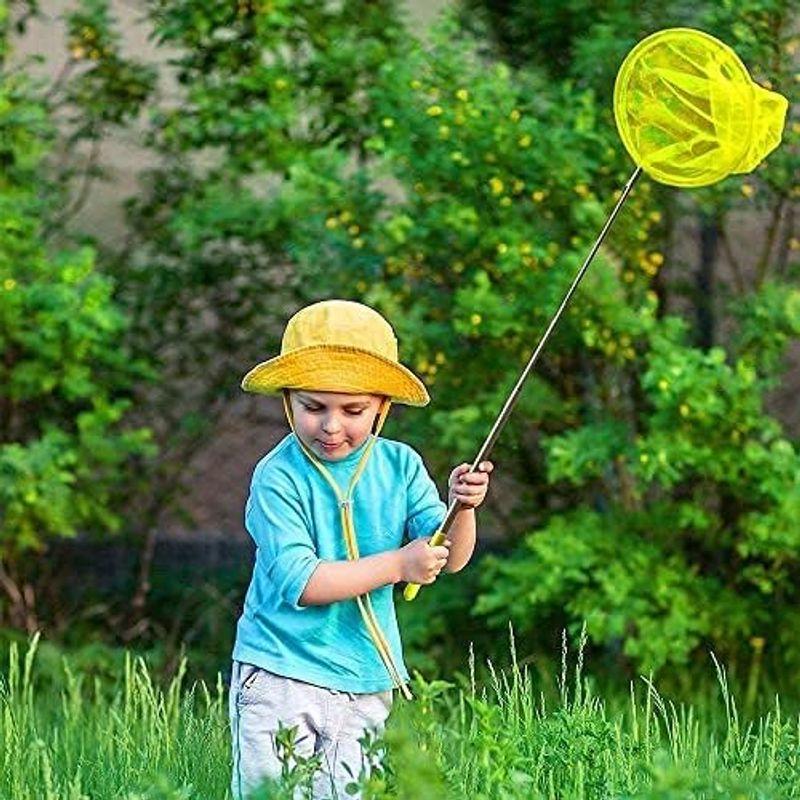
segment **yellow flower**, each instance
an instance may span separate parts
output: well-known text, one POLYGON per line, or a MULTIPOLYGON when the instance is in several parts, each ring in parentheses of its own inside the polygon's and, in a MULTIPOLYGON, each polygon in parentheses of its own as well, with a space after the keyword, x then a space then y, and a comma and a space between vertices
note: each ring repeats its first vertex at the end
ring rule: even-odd
POLYGON ((540 202, 546 197, 546 192, 542 190, 535 190, 531 195, 534 202, 540 202))
POLYGON ((517 122, 521 118, 521 114, 519 110, 517 109, 513 109, 509 115, 509 117, 513 122, 517 122))
POLYGON ((644 464, 648 463, 649 459, 649 455, 646 453, 642 453, 639 458, 641 463, 644 464))
POLYGON ((450 130, 449 126, 445 125, 440 125, 438 132, 439 138, 444 139, 449 138, 450 130))
POLYGON ((518 139, 518 145, 522 148, 527 148, 532 144, 532 138, 529 134, 525 134, 518 139))
POLYGON ((466 102, 469 97, 468 91, 462 88, 457 90, 455 95, 459 101, 466 102))
POLYGON ((627 283, 631 283, 634 281, 635 277, 634 273, 630 270, 625 270, 623 273, 623 280, 627 283))
POLYGON ((523 242, 520 246, 520 252, 523 254, 530 254, 532 251, 532 245, 528 242, 523 242))
POLYGON ((797 237, 792 237, 789 241, 789 248, 794 251, 800 250, 800 239, 796 238, 797 237))
POLYGON ((436 353, 435 358, 436 363, 441 365, 441 364, 445 363, 446 359, 446 358, 443 352, 440 351, 436 353))
POLYGON ((688 405, 684 403, 680 405, 679 410, 680 415, 685 418, 689 415, 690 411, 690 409, 688 405))
POLYGON ((513 181, 512 190, 513 194, 519 194, 524 190, 525 186, 524 182, 518 179, 513 181))
POLYGON ((470 318, 470 321, 473 326, 477 326, 481 323, 482 319, 481 315, 477 313, 473 313, 470 318))
POLYGON ((274 81, 274 85, 276 89, 280 91, 286 89, 289 83, 283 78, 279 78, 274 81))
POLYGON ((507 207, 511 205, 512 201, 510 197, 506 196, 504 196, 500 201, 500 205, 503 207, 507 207))
POLYGON ((344 211, 339 214, 339 218, 342 223, 346 223, 352 220, 352 214, 348 211, 344 211))
POLYGON ((328 217, 325 222, 325 226, 330 230, 334 229, 339 225, 338 220, 334 217, 328 217))
POLYGON ((426 111, 427 115, 433 117, 439 116, 443 113, 443 109, 438 105, 430 105, 426 111))
POLYGON ((490 179, 489 183, 492 194, 497 195, 501 194, 504 189, 504 184, 502 180, 498 177, 494 177, 490 179))
POLYGON ((16 285, 16 280, 9 278, 4 281, 3 286, 6 291, 10 291, 14 289, 16 285))
POLYGON ((497 245, 497 250, 498 254, 503 255, 508 252, 508 245, 502 242, 497 245))
POLYGON ((393 127, 394 125, 394 121, 391 117, 387 117, 382 120, 382 123, 383 127, 388 129, 393 127))
POLYGON ((792 125, 792 129, 794 133, 800 133, 800 122, 794 122, 792 125))
POLYGON ((415 90, 418 90, 422 88, 422 85, 420 81, 416 79, 414 79, 410 81, 410 87, 415 90))
POLYGON ((354 240, 353 238, 352 244, 354 248, 359 249, 363 248, 364 243, 363 239, 359 238, 355 238, 354 240))
POLYGON ((357 235, 360 231, 360 227, 358 225, 354 224, 348 227, 348 233, 353 236, 357 235))
POLYGON ((747 183, 743 183, 741 187, 741 192, 747 199, 753 196, 755 192, 755 188, 751 184, 747 183))
POLYGON ((662 218, 661 212, 657 211, 652 211, 649 216, 650 220, 656 223, 660 222, 662 218))
POLYGON ((658 382, 658 386, 661 391, 665 391, 668 389, 669 385, 668 381, 664 379, 662 379, 658 382))
POLYGON ((579 195, 580 197, 585 198, 590 194, 588 187, 584 183, 580 183, 575 185, 574 189, 575 193, 579 195))
POLYGON ((664 259, 663 255, 659 252, 653 252, 648 256, 649 260, 654 266, 659 267, 664 264, 664 259))

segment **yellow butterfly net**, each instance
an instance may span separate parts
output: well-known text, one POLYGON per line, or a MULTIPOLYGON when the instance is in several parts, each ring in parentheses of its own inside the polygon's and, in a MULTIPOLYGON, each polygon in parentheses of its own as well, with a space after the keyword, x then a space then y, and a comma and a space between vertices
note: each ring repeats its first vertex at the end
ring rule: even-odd
POLYGON ((731 174, 750 172, 780 143, 788 104, 785 97, 754 84, 741 60, 732 49, 709 34, 688 27, 661 30, 640 41, 627 56, 618 73, 614 90, 614 112, 619 133, 627 150, 637 164, 655 180, 672 186, 697 187, 712 184, 731 174))

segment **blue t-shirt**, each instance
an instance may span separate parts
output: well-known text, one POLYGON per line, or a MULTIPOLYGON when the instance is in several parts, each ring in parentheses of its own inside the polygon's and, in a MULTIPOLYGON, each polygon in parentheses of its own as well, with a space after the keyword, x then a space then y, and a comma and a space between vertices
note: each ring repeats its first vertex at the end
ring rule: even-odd
MULTIPOLYGON (((287 677, 338 690, 359 693, 383 691, 392 688, 392 681, 369 635, 354 597, 327 605, 301 606, 298 602, 312 573, 320 562, 347 560, 338 504, 331 486, 301 449, 294 432, 289 434, 255 466, 245 511, 245 525, 257 545, 253 574, 237 629, 233 658, 287 677)), ((353 513, 360 556, 397 549, 408 539, 432 535, 442 523, 447 509, 419 454, 407 444, 378 437, 353 494, 353 513)), ((403 679, 408 679, 394 606, 391 584, 370 592, 373 608, 403 679)), ((344 494, 366 443, 340 461, 322 461, 344 494)))

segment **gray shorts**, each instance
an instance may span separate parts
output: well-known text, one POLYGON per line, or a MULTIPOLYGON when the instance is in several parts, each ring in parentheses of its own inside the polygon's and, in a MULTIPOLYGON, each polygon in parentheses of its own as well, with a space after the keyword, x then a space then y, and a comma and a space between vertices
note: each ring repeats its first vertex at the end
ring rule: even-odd
MULTIPOLYGON (((296 727, 295 751, 305 759, 319 754, 321 763, 313 778, 313 800, 359 798, 361 794, 347 795, 345 786, 362 773, 369 774, 370 766, 358 741, 368 731, 381 733, 392 704, 392 690, 377 693, 357 694, 325 688, 278 675, 250 664, 233 661, 229 701, 233 759, 232 793, 234 800, 246 800, 248 793, 267 777, 281 778, 282 764, 274 737, 280 725, 285 728, 296 727)), ((303 793, 297 789, 294 798, 303 798, 303 793)))

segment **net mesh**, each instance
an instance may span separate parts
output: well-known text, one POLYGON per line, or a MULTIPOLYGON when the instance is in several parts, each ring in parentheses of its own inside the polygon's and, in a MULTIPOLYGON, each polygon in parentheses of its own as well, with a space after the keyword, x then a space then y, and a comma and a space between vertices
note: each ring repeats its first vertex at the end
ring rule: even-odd
POLYGON ((755 84, 737 55, 726 45, 704 32, 683 28, 662 30, 641 41, 627 56, 618 73, 614 93, 614 111, 618 129, 624 144, 634 161, 656 180, 671 185, 689 187, 710 185, 733 173, 750 172, 780 141, 788 104, 784 97, 755 84))

